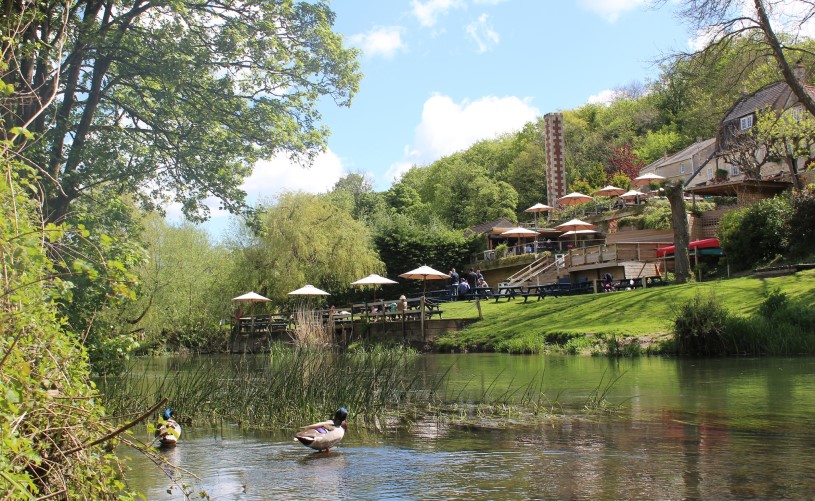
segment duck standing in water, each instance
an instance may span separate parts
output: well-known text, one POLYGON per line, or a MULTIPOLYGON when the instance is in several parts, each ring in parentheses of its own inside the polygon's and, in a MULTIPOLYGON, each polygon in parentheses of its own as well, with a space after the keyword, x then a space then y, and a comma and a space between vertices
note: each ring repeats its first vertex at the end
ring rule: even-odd
POLYGON ((302 428, 302 430, 295 435, 295 439, 307 446, 319 451, 327 451, 342 440, 347 429, 347 425, 346 420, 349 413, 343 406, 336 411, 332 420, 316 423, 302 428))
POLYGON ((173 409, 167 408, 157 422, 159 426, 156 432, 156 435, 161 445, 166 446, 175 446, 181 434, 181 427, 173 417, 173 409))

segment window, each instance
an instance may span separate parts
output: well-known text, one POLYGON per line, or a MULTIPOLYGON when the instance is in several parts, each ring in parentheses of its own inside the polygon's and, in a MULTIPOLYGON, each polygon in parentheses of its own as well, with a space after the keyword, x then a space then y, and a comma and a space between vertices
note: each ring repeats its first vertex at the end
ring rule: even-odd
POLYGON ((753 125, 753 114, 740 118, 740 122, 739 129, 742 130, 746 130, 752 127, 753 125))
POLYGON ((684 174, 685 172, 685 163, 683 162, 681 163, 680 164, 680 174, 684 174))
POLYGON ((712 167, 707 167, 707 172, 706 170, 707 176, 707 180, 712 180, 713 178, 713 171, 712 167))
POLYGON ((798 106, 796 106, 790 110, 792 117, 795 122, 800 122, 803 116, 803 111, 802 107, 798 106))
POLYGON ((740 170, 738 166, 734 165, 733 165, 731 169, 731 176, 737 176, 740 174, 740 170))

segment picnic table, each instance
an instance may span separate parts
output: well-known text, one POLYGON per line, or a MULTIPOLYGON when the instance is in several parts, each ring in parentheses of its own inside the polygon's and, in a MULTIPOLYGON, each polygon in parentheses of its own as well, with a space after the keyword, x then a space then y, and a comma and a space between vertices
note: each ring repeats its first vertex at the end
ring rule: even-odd
POLYGON ((501 298, 509 300, 507 301, 514 299, 523 293, 523 288, 520 286, 499 285, 497 293, 495 294, 496 304, 501 298))

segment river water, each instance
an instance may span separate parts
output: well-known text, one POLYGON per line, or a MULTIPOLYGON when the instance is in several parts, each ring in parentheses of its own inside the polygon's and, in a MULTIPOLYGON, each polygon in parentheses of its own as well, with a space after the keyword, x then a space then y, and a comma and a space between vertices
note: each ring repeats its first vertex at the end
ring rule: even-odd
MULTIPOLYGON (((288 499, 811 499, 815 492, 815 358, 775 358, 700 360, 683 360, 649 357, 632 359, 550 356, 514 356, 499 354, 422 355, 415 368, 430 382, 447 373, 447 392, 463 399, 517 398, 506 391, 536 380, 555 408, 561 405, 574 409, 615 379, 605 398, 620 410, 612 415, 573 415, 564 419, 547 420, 535 426, 482 423, 455 427, 434 421, 418 422, 405 431, 376 434, 354 429, 352 408, 346 439, 330 453, 316 453, 291 440, 295 430, 267 432, 249 431, 233 426, 198 428, 186 427, 178 447, 160 452, 172 463, 192 473, 183 478, 194 495, 203 490, 213 499, 243 500, 288 499)), ((127 478, 130 487, 143 492, 148 499, 183 499, 183 492, 172 484, 164 472, 143 458, 121 450, 132 468, 127 478)))

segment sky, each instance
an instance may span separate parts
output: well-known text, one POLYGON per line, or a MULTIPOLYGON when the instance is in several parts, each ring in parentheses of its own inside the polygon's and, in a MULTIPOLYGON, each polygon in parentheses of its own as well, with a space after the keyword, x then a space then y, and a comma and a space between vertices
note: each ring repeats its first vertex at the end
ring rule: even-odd
MULTIPOLYGON (((426 165, 482 140, 513 132, 547 113, 576 108, 588 102, 607 102, 614 90, 632 83, 653 81, 659 74, 658 59, 670 53, 687 49, 694 39, 688 27, 676 18, 670 2, 657 9, 647 0, 334 0, 329 4, 336 15, 334 30, 342 34, 347 45, 360 49, 361 85, 349 108, 338 108, 331 99, 319 102, 324 124, 331 130, 327 148, 308 170, 292 164, 284 157, 259 162, 244 185, 250 203, 270 199, 285 189, 319 193, 329 191, 340 177, 353 172, 367 174, 377 191, 387 190, 399 176, 413 165, 426 165)), ((213 219, 203 226, 216 238, 227 228, 228 215, 213 209, 213 219)))

